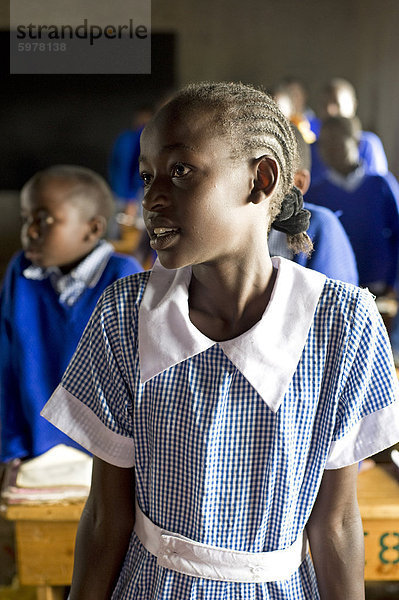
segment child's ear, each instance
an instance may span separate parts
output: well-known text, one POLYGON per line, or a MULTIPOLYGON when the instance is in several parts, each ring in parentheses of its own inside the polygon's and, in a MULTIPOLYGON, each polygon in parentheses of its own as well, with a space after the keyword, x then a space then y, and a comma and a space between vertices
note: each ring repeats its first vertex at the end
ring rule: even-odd
POLYGON ((307 169, 298 169, 294 176, 294 184, 302 193, 304 196, 310 187, 311 177, 310 171, 307 169))
POLYGON ((254 167, 256 171, 253 183, 253 187, 251 193, 251 202, 255 203, 259 203, 272 193, 276 186, 279 172, 277 162, 271 157, 265 155, 255 160, 254 167))
POLYGON ((105 234, 107 227, 107 222, 105 218, 101 215, 97 215, 91 219, 88 224, 89 224, 89 228, 88 239, 98 239, 102 238, 105 234))

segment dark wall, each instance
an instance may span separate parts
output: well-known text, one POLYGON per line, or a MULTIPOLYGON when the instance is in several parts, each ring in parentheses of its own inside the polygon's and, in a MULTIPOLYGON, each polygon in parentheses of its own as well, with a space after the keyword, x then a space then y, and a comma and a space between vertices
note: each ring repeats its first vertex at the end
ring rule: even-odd
POLYGON ((9 75, 9 34, 3 31, 0 35, 1 68, 0 123, 1 140, 0 147, 0 189, 19 189, 33 173, 52 164, 61 163, 81 164, 97 171, 106 177, 108 154, 113 141, 120 131, 130 126, 133 111, 142 104, 156 100, 167 90, 175 86, 175 37, 171 34, 152 34, 152 75, 9 75))

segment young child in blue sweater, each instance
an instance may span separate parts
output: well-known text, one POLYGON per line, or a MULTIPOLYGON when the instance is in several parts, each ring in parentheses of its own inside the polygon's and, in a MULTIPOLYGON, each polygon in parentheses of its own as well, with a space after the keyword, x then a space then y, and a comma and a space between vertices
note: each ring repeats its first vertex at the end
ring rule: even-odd
POLYGON ((370 289, 377 297, 392 293, 396 281, 399 247, 399 185, 392 174, 380 175, 367 173, 360 156, 357 124, 354 120, 336 116, 328 118, 323 124, 319 140, 321 154, 328 168, 323 178, 312 185, 306 195, 306 202, 327 207, 337 214, 349 238, 355 254, 359 276, 359 284, 370 289))
MULTIPOLYGON (((355 256, 347 235, 337 216, 331 210, 314 204, 304 203, 304 207, 310 211, 310 223, 307 233, 313 242, 313 252, 309 255, 302 252, 296 255, 288 244, 286 233, 273 228, 269 231, 268 243, 270 255, 288 258, 301 265, 320 272, 331 278, 358 285, 358 274, 355 256)), ((305 195, 311 184, 311 156, 310 145, 306 142, 298 128, 292 125, 298 148, 298 163, 294 178, 294 185, 305 195)))
POLYGON ((58 383, 74 351, 97 301, 104 289, 117 279, 141 271, 140 264, 132 257, 115 254, 111 245, 103 239, 113 208, 112 193, 103 178, 87 168, 68 165, 51 167, 34 175, 24 186, 21 193, 21 211, 22 221, 21 238, 23 249, 10 262, 0 291, 0 431, 0 460, 4 462, 14 458, 29 458, 39 455, 60 443, 79 446, 40 416, 40 411, 58 383))
MULTIPOLYGON (((350 82, 342 78, 333 78, 323 87, 321 100, 320 113, 321 121, 314 120, 312 128, 318 138, 323 121, 331 117, 340 117, 359 120, 356 115, 358 103, 355 89, 350 82)), ((358 138, 358 144, 359 156, 367 173, 385 175, 388 171, 388 164, 383 145, 381 140, 374 132, 366 131, 360 129, 360 123, 358 120, 359 125, 358 138)), ((328 168, 327 164, 320 152, 320 143, 317 141, 311 145, 312 157, 312 182, 316 183, 324 177, 328 168)))

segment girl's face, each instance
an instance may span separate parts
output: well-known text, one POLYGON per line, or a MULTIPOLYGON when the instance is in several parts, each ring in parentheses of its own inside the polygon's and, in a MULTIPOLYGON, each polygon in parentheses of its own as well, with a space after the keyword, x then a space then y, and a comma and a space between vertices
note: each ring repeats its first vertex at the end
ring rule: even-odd
POLYGON ((209 115, 198 111, 189 117, 173 115, 167 106, 145 129, 141 138, 140 172, 144 182, 144 219, 150 238, 151 247, 157 251, 161 263, 167 268, 176 268, 221 260, 247 252, 256 237, 256 231, 261 217, 263 235, 266 240, 267 219, 263 210, 257 210, 249 198, 253 187, 254 171, 251 160, 231 158, 231 146, 227 139, 212 132, 209 115))

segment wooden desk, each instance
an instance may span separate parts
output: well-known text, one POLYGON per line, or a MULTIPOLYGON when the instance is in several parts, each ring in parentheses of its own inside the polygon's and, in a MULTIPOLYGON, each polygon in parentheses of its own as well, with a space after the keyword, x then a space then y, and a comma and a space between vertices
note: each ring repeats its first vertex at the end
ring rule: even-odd
POLYGON ((364 472, 360 472, 358 479, 358 500, 363 522, 365 541, 365 555, 366 559, 365 574, 365 579, 370 581, 385 580, 399 580, 399 479, 395 476, 393 465, 384 465, 380 464, 364 472))
POLYGON ((17 565, 19 580, 22 585, 37 586, 37 600, 61 600, 61 590, 54 586, 70 585, 72 579, 73 557, 77 526, 84 506, 84 502, 77 503, 52 505, 13 505, 7 506, 4 515, 7 519, 15 521, 17 557, 17 565))
MULTIPOLYGON (((38 586, 38 600, 58 600, 57 590, 51 586, 69 585, 71 581, 73 562, 73 552, 77 526, 84 504, 81 502, 73 504, 26 506, 7 506, 5 514, 6 518, 15 521, 17 550, 18 571, 21 584, 38 586)), ((365 579, 369 581, 384 580, 399 580, 399 483, 389 466, 379 465, 359 474, 358 481, 358 498, 364 526, 366 563, 365 579)))

